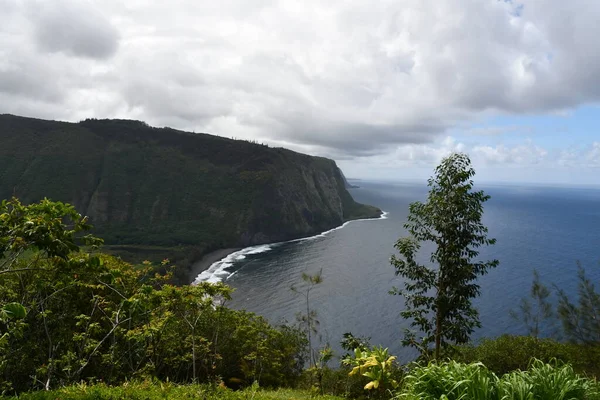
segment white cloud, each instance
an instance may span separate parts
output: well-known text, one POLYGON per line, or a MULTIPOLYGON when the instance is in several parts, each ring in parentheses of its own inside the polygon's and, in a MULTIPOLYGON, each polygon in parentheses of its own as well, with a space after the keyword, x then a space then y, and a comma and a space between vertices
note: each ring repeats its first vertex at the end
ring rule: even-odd
MULTIPOLYGON (((76 120, 89 116, 138 118, 153 124, 243 138, 251 138, 342 159, 382 157, 396 157, 406 163, 429 162, 458 144, 438 145, 451 129, 490 114, 562 113, 581 104, 600 101, 600 53, 596 51, 599 29, 600 3, 587 0, 524 0, 522 10, 516 2, 489 0, 384 0, 376 2, 357 0, 308 1, 178 0, 163 2, 100 0, 60 0, 55 2, 0 0, 0 111, 35 116, 76 120)), ((544 159, 538 150, 526 146, 522 149, 484 145, 475 150, 488 163, 544 159)))
POLYGON ((528 166, 546 162, 549 154, 548 150, 536 145, 532 141, 528 141, 522 144, 512 146, 500 145, 493 146, 485 145, 474 146, 470 151, 472 157, 486 165, 500 164, 507 165, 519 165, 528 166))

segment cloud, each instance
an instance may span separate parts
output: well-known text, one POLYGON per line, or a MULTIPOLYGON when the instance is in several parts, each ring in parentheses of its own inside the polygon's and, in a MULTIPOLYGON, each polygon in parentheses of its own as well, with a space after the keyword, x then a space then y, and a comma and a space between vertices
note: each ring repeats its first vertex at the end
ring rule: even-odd
MULTIPOLYGON (((525 0, 521 3, 492 0, 386 0, 375 2, 357 0, 307 1, 272 0, 211 2, 187 0, 161 2, 102 0, 31 1, 27 7, 17 0, 0 0, 4 14, 0 19, 0 110, 21 114, 75 120, 93 116, 143 119, 151 124, 269 142, 338 159, 368 158, 378 155, 428 160, 437 156, 433 148, 452 131, 480 120, 486 116, 565 112, 580 105, 600 101, 600 53, 595 51, 599 28, 600 3, 583 0, 525 0)), ((483 158, 511 161, 520 157, 503 149, 483 146, 478 150, 483 158)), ((492 130, 471 133, 479 135, 497 133, 492 130)))
POLYGON ((74 56, 98 59, 105 59, 114 55, 117 50, 119 37, 117 31, 100 11, 85 1, 65 0, 54 0, 50 1, 31 1, 29 11, 33 25, 33 35, 35 43, 42 51, 51 52, 63 52, 74 56))
POLYGON ((545 162, 549 153, 545 148, 536 145, 529 140, 525 143, 512 146, 501 145, 491 146, 487 145, 481 146, 474 146, 471 150, 472 157, 481 161, 487 165, 493 164, 508 165, 520 165, 527 166, 539 164, 545 162))
POLYGON ((534 128, 532 126, 518 125, 510 125, 506 126, 481 126, 469 128, 464 130, 463 133, 467 135, 474 136, 499 136, 509 134, 530 134, 534 132, 534 128))

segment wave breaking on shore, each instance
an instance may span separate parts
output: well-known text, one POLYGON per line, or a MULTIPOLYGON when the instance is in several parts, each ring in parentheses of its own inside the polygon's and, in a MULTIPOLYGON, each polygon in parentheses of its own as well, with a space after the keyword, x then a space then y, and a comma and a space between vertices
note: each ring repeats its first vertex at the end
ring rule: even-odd
POLYGON ((222 259, 211 264, 209 268, 198 275, 193 284, 204 282, 217 283, 228 279, 235 274, 235 271, 228 271, 236 262, 245 259, 247 255, 263 253, 271 250, 276 247, 286 243, 290 243, 314 240, 320 238, 324 237, 332 232, 343 228, 352 222, 363 221, 375 221, 383 219, 387 219, 388 212, 383 211, 379 218, 367 218, 348 221, 339 226, 313 236, 268 244, 250 246, 234 252, 228 255, 222 259))

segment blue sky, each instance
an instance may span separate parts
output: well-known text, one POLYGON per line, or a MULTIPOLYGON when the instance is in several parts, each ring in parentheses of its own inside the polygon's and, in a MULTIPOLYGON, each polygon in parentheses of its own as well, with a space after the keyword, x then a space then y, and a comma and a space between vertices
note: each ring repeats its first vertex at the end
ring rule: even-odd
POLYGON ((590 105, 559 113, 517 116, 501 116, 491 117, 470 125, 452 128, 434 142, 415 146, 414 152, 422 162, 412 160, 397 168, 389 157, 378 163, 378 157, 373 157, 364 169, 364 164, 349 160, 340 161, 341 166, 350 176, 365 179, 375 178, 386 180, 424 179, 430 176, 438 160, 453 151, 460 151, 469 154, 478 173, 478 179, 488 182, 506 182, 572 185, 600 185, 600 108, 590 105))
POLYGON ((600 53, 597 49, 600 35, 600 2, 587 0, 377 0, 256 0, 147 2, 112 0, 70 0, 36 1, 0 0, 0 112, 42 118, 75 121, 91 117, 139 119, 149 124, 256 141, 335 159, 348 176, 369 179, 426 179, 440 159, 454 150, 468 152, 482 181, 597 184, 600 165, 600 139, 597 135, 600 94, 600 53))
POLYGON ((401 180, 423 180, 431 175, 436 160, 452 151, 464 151, 470 155, 477 172, 477 179, 483 182, 494 182, 557 185, 600 185, 600 107, 593 105, 587 105, 570 110, 548 114, 502 115, 485 118, 475 123, 462 125, 448 130, 445 135, 436 141, 422 145, 413 151, 418 154, 429 153, 430 157, 421 156, 422 159, 433 159, 429 163, 406 163, 404 168, 386 165, 389 159, 381 163, 373 162, 370 166, 373 170, 367 170, 351 161, 341 161, 342 166, 349 176, 362 179, 401 180))

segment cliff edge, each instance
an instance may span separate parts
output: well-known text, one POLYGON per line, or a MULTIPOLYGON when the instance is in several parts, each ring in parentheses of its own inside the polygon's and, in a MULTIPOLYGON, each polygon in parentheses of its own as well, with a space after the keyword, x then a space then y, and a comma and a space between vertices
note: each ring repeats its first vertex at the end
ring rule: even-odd
POLYGON ((379 217, 382 211, 374 207, 356 203, 346 189, 346 180, 333 160, 305 155, 281 148, 271 148, 264 145, 204 134, 189 133, 168 128, 154 128, 140 121, 124 120, 86 120, 79 123, 60 122, 5 115, 0 115, 0 198, 18 197, 25 202, 33 202, 45 197, 74 204, 81 213, 89 216, 97 234, 109 244, 170 246, 183 245, 199 246, 207 251, 218 248, 237 247, 294 239, 330 229, 350 219, 379 217))

